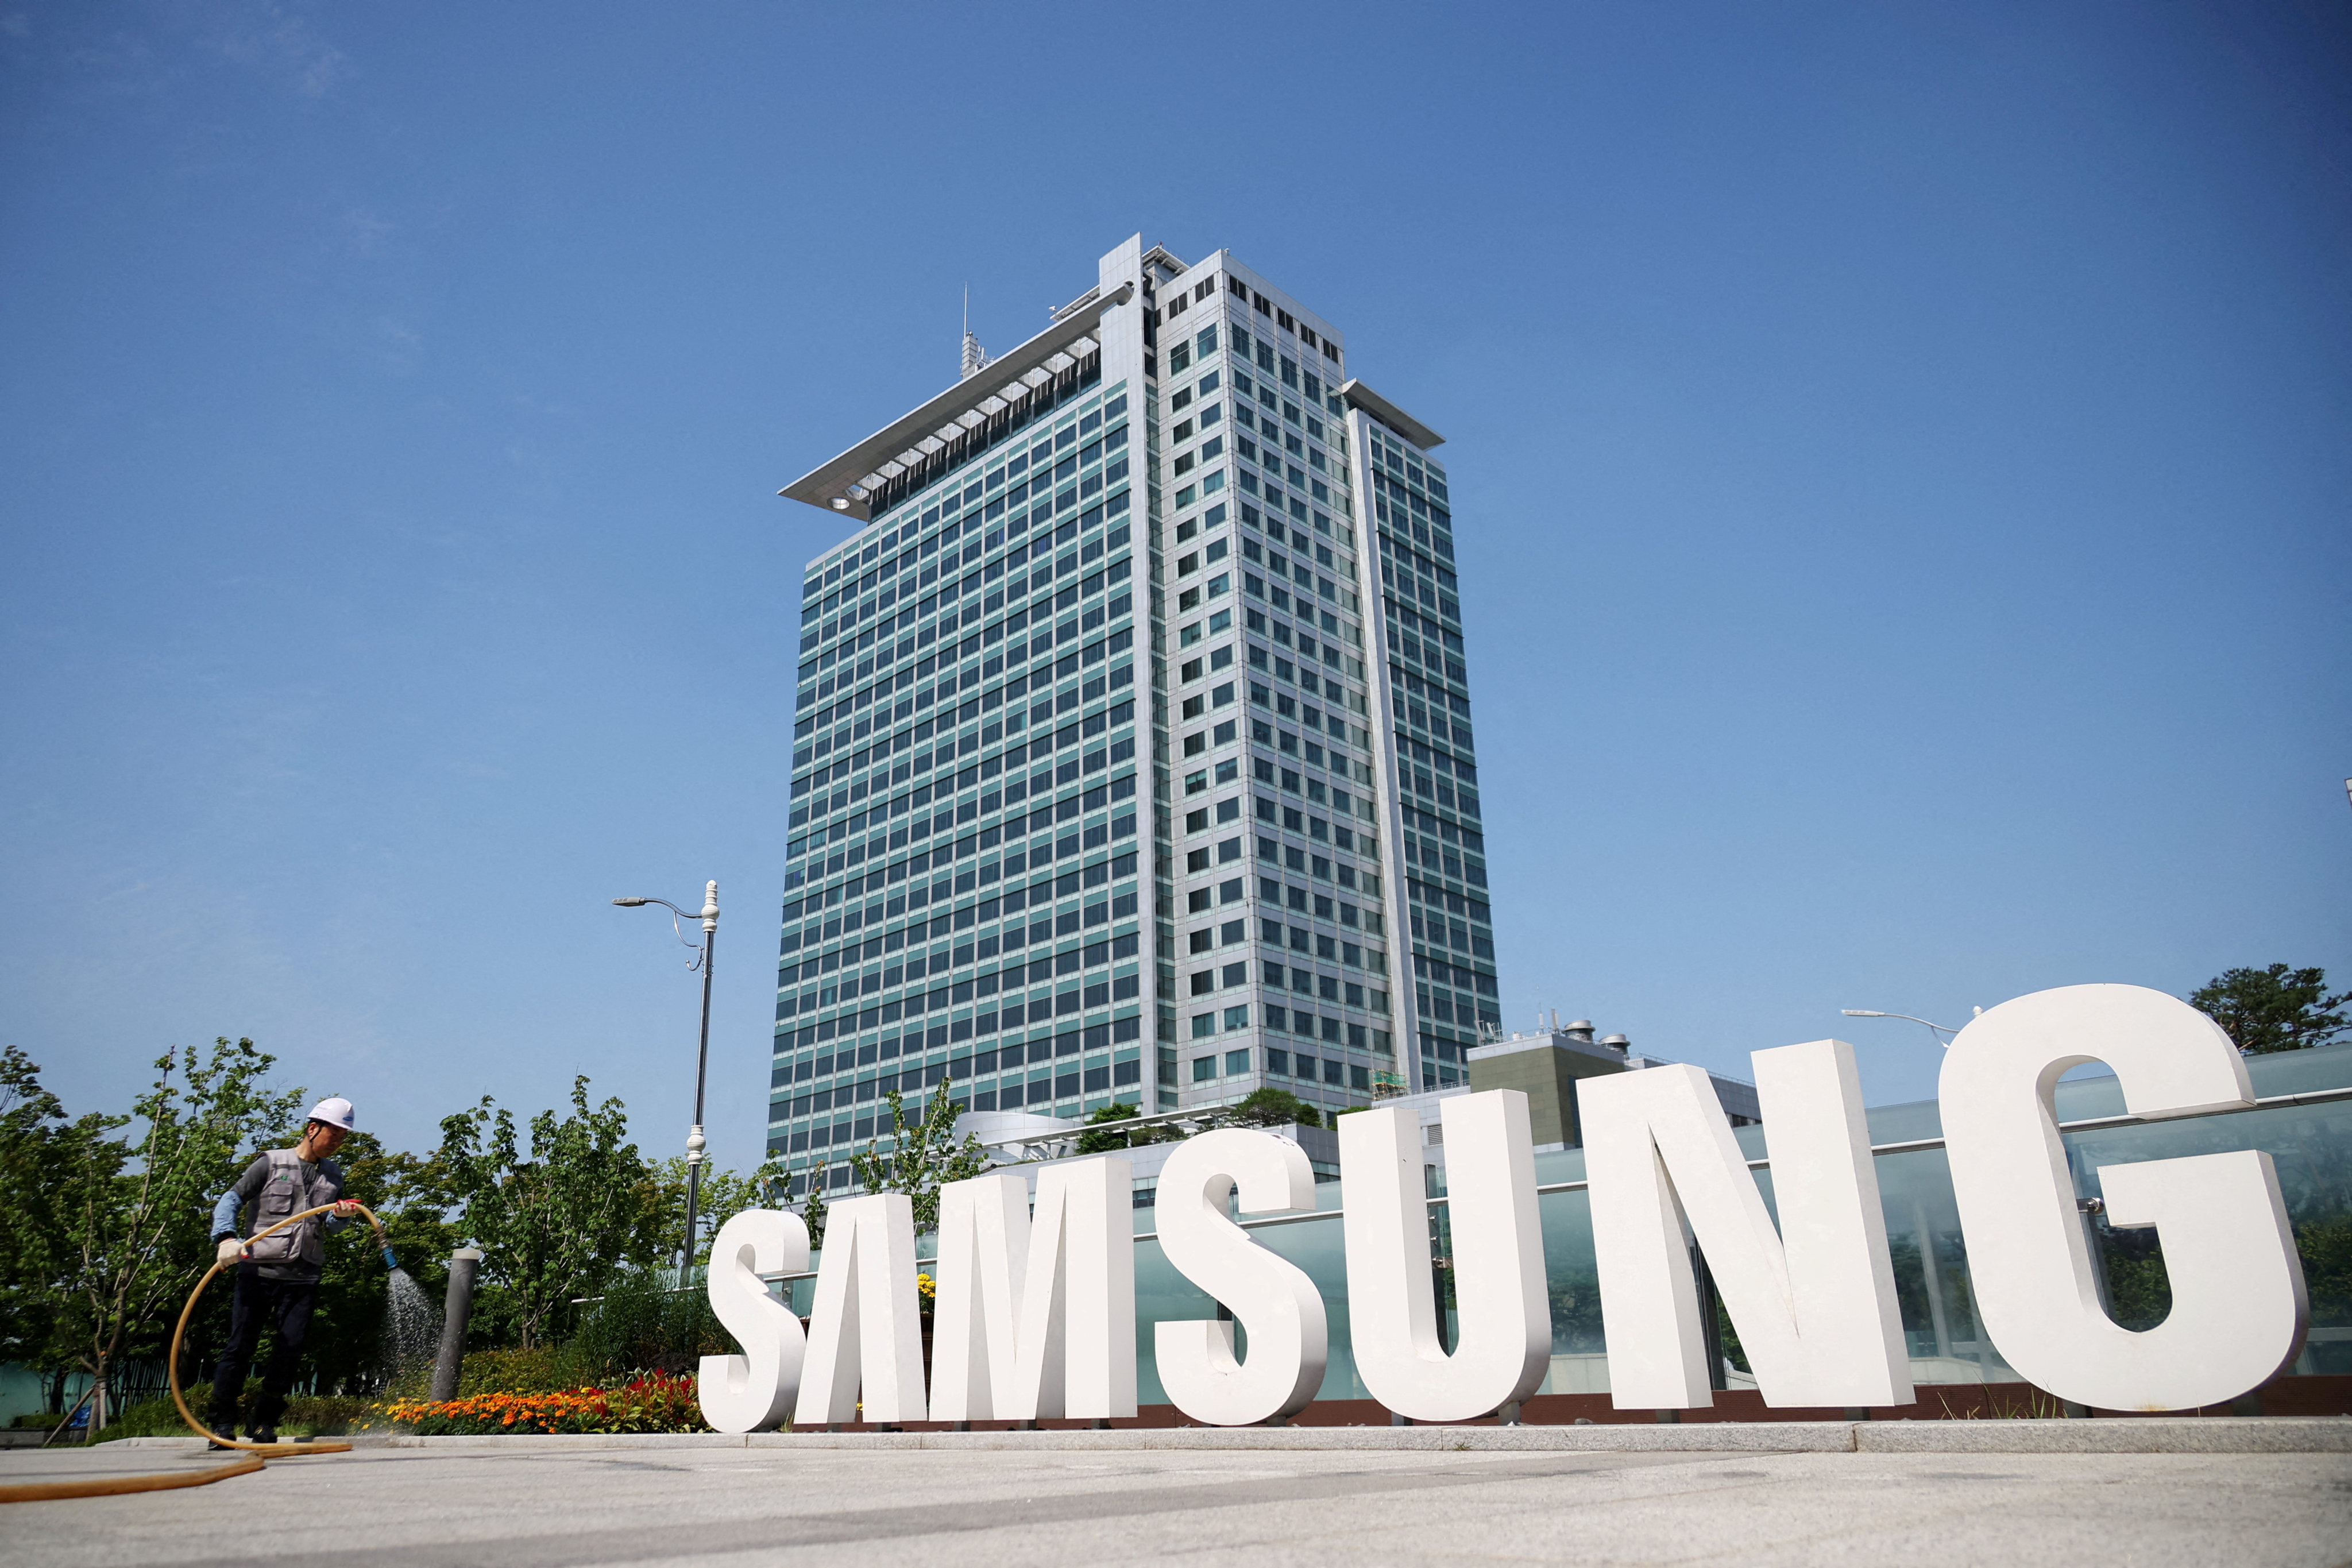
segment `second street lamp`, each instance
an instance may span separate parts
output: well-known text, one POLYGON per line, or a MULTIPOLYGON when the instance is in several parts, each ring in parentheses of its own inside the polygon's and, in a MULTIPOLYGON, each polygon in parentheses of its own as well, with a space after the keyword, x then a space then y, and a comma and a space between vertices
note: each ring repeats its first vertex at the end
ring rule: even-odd
POLYGON ((1895 1018, 1921 1024, 1930 1029, 1939 1046, 1948 1048, 1949 1041, 1943 1037, 1948 1035, 1956 1036, 1958 1031, 1914 1016, 1872 1010, 1849 1009, 1840 1009, 1843 1016, 1853 1017, 1895 1018))
POLYGON ((701 970, 702 990, 697 1075, 692 1123, 687 1143, 688 1186, 684 1244, 677 1283, 685 1287, 696 1247, 699 1173, 708 1149, 703 1127, 715 934, 719 913, 715 879, 706 884, 705 902, 698 917, 662 899, 635 896, 614 899, 613 903, 625 908, 657 903, 673 911, 675 930, 677 919, 699 919, 703 934, 699 955, 688 967, 701 970))

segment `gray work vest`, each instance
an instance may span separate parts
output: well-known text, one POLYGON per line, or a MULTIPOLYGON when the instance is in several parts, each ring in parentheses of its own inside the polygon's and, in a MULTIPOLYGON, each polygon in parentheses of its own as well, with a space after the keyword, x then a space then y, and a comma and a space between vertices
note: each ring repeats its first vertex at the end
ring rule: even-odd
MULTIPOLYGON (((339 1200, 342 1194, 342 1173, 331 1161, 320 1161, 306 1179, 303 1163, 294 1149, 267 1151, 268 1172, 255 1203, 254 1235, 289 1216, 339 1200)), ((326 1256, 322 1230, 325 1215, 316 1215, 249 1246, 247 1255, 266 1268, 295 1265, 313 1273, 321 1268, 326 1256)))

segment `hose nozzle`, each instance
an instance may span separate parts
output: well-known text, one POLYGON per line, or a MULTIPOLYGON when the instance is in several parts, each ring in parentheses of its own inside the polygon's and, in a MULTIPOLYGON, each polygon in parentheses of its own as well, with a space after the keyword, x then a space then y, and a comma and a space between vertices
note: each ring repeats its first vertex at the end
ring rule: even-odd
POLYGON ((394 1271, 399 1269, 399 1264, 394 1248, 388 1245, 382 1247, 382 1256, 388 1271, 394 1271))

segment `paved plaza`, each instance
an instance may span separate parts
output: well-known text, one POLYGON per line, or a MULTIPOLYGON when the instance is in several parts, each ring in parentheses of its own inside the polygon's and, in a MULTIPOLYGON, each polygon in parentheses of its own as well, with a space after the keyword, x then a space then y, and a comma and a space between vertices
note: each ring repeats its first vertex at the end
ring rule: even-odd
MULTIPOLYGON (((2331 1564, 2352 1559, 2352 1455, 2338 1453, 1576 1451, 1502 1448, 1189 1448, 1011 1445, 887 1448, 772 1443, 746 1448, 653 1439, 590 1447, 594 1440, 529 1439, 507 1443, 451 1440, 291 1460, 205 1487, 132 1496, 13 1504, 0 1510, 0 1560, 55 1568, 154 1564, 228 1568, 296 1557, 354 1568, 554 1568, 605 1564, 1194 1563, 1412 1564, 1527 1561, 1608 1563, 1863 1563, 2331 1564)), ((218 1460, 187 1447, 110 1445, 90 1452, 0 1453, 0 1484, 204 1467, 218 1460)))

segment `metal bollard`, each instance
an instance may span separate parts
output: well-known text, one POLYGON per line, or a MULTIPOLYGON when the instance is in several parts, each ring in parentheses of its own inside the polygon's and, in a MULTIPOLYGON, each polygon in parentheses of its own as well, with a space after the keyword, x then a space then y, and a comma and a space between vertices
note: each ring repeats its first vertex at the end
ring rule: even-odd
POLYGON ((443 1335, 436 1359, 430 1395, 435 1403, 452 1401, 457 1395, 478 1267, 483 1254, 471 1247, 458 1249, 451 1256, 443 1335))

